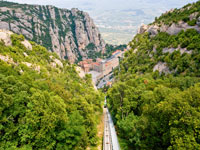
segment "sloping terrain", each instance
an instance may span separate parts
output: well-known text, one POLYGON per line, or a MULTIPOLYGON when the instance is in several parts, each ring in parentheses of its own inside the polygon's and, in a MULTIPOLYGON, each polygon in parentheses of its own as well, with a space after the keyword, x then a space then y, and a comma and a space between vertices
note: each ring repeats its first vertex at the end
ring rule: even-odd
POLYGON ((116 82, 108 92, 109 107, 113 116, 118 132, 122 149, 126 150, 139 149, 162 149, 175 150, 200 149, 200 131, 199 127, 200 123, 200 75, 200 29, 199 25, 200 7, 200 0, 196 3, 190 4, 182 8, 167 12, 157 19, 151 24, 146 26, 144 25, 140 28, 139 32, 129 44, 130 50, 125 53, 125 57, 120 64, 120 72, 116 71, 116 82))
POLYGON ((101 113, 101 95, 92 87, 91 78, 87 76, 80 78, 76 70, 74 65, 70 65, 67 61, 62 60, 54 53, 49 52, 43 47, 33 42, 28 41, 21 35, 16 35, 9 31, 0 30, 0 112, 0 149, 23 149, 27 150, 36 149, 59 149, 57 150, 69 149, 73 150, 80 149, 85 149, 89 145, 95 145, 97 141, 96 117, 101 113))

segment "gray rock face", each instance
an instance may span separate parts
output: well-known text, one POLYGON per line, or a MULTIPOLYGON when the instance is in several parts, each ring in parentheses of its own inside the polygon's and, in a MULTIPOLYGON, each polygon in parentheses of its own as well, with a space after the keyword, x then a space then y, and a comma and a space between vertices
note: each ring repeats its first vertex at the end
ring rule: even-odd
POLYGON ((63 59, 68 59, 72 63, 80 60, 83 58, 88 58, 88 53, 89 51, 87 46, 90 44, 94 45, 92 50, 95 52, 105 53, 105 43, 100 34, 98 29, 95 25, 93 21, 88 14, 77 9, 68 10, 66 9, 59 9, 55 7, 51 6, 28 5, 24 5, 8 2, 1 1, 0 3, 10 3, 5 7, 0 7, 0 29, 5 29, 10 30, 18 34, 23 34, 26 38, 44 46, 49 50, 55 52, 63 59))
POLYGON ((6 46, 11 46, 12 44, 11 38, 10 37, 13 33, 9 31, 3 30, 0 29, 0 41, 3 41, 6 46))
POLYGON ((200 22, 200 17, 197 21, 197 25, 194 26, 190 26, 186 23, 182 21, 181 21, 177 24, 174 23, 170 26, 163 24, 159 27, 156 25, 143 25, 139 28, 138 33, 141 34, 145 32, 147 32, 151 34, 152 36, 156 36, 154 35, 158 34, 158 31, 162 32, 166 32, 171 35, 175 35, 179 33, 181 30, 194 29, 198 31, 200 34, 200 26, 199 28, 200 22))
POLYGON ((147 32, 151 34, 153 36, 154 36, 159 33, 158 32, 159 27, 156 25, 152 25, 154 26, 150 26, 147 30, 147 32))
POLYGON ((148 25, 142 24, 139 28, 137 33, 140 34, 141 34, 147 31, 148 27, 148 25))
POLYGON ((159 71, 160 75, 162 73, 169 74, 170 72, 169 67, 168 69, 167 63, 161 62, 159 62, 154 66, 153 70, 154 71, 152 72, 159 71))
POLYGON ((192 50, 187 50, 187 48, 181 48, 179 44, 178 48, 165 48, 161 51, 163 51, 163 53, 165 53, 169 52, 170 54, 177 50, 180 50, 181 55, 185 53, 190 54, 192 54, 192 50))
POLYGON ((190 20, 196 19, 196 18, 198 14, 198 12, 195 12, 193 13, 189 16, 190 20))
POLYGON ((9 29, 9 24, 7 22, 1 21, 0 25, 0 29, 10 30, 9 29))
POLYGON ((197 20, 196 24, 199 26, 200 26, 200 16, 197 20))
POLYGON ((174 23, 168 28, 167 29, 165 32, 169 33, 170 35, 174 35, 179 33, 181 30, 194 29, 198 31, 200 34, 200 29, 197 25, 195 26, 190 26, 186 23, 181 21, 177 24, 174 23))
MULTIPOLYGON (((8 31, 9 30, 0 29, 0 41, 5 42, 3 43, 7 46, 11 46, 12 45, 11 36, 13 33, 14 32, 8 31)), ((22 43, 28 50, 32 50, 32 46, 30 42, 29 41, 25 39, 24 41, 21 41, 21 45, 22 43)))

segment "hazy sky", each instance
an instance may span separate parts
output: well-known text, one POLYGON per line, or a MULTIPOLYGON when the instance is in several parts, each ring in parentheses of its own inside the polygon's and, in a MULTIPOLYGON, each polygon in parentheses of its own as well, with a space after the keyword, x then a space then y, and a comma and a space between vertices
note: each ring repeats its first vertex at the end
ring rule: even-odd
POLYGON ((103 10, 110 9, 122 9, 133 8, 137 7, 138 9, 146 7, 154 7, 163 5, 164 6, 169 8, 174 7, 180 7, 190 2, 194 2, 198 0, 10 0, 8 1, 23 3, 33 4, 50 5, 54 5, 58 7, 64 8, 68 8, 77 7, 81 9, 87 10, 88 9, 99 9, 103 10))

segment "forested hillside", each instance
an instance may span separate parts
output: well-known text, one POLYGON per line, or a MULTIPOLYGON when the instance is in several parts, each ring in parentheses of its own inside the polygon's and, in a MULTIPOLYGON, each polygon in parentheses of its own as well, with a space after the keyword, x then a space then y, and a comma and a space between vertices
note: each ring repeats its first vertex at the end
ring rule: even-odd
POLYGON ((129 44, 131 48, 126 54, 120 65, 120 72, 116 71, 116 83, 109 89, 108 94, 109 107, 115 121, 119 136, 122 150, 130 150, 134 149, 151 150, 161 149, 176 150, 200 149, 200 76, 200 29, 199 25, 200 7, 200 0, 196 3, 187 5, 183 8, 174 10, 164 14, 160 18, 156 18, 155 22, 149 25, 141 27, 139 32, 129 44), (184 24, 184 27, 179 24, 184 24))
POLYGON ((9 150, 13 149, 28 150, 34 149, 40 150, 44 149, 71 150, 76 150, 85 149, 89 145, 95 145, 97 142, 97 131, 96 126, 97 122, 97 118, 101 113, 101 94, 95 91, 91 83, 91 78, 87 76, 83 78, 80 78, 74 66, 69 64, 69 62, 62 60, 54 53, 50 53, 43 47, 35 43, 25 40, 23 36, 14 34, 8 31, 4 31, 0 30, 0 102, 0 149, 9 150))

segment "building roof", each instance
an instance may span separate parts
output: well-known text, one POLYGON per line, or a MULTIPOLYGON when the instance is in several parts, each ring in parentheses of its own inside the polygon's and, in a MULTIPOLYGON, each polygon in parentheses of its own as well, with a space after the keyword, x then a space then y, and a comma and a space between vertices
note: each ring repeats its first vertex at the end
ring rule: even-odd
POLYGON ((107 86, 112 85, 112 82, 109 82, 108 80, 107 85, 107 86))
POLYGON ((91 61, 93 59, 85 59, 82 61, 91 61))
POLYGON ((116 51, 111 54, 114 55, 115 55, 120 52, 121 54, 121 50, 116 50, 116 51))
POLYGON ((88 63, 92 63, 94 61, 91 59, 86 59, 82 61, 79 63, 84 63, 82 64, 88 63))
POLYGON ((107 66, 111 65, 112 63, 111 62, 107 62, 106 65, 107 66))
POLYGON ((83 64, 84 68, 90 67, 92 65, 88 64, 84 64, 84 66, 83 64))
POLYGON ((88 64, 88 62, 84 60, 85 61, 80 61, 79 64, 88 64))
POLYGON ((121 54, 121 52, 118 52, 113 55, 116 56, 119 54, 121 54))
POLYGON ((94 61, 93 65, 99 66, 100 64, 101 63, 95 62, 94 61))

